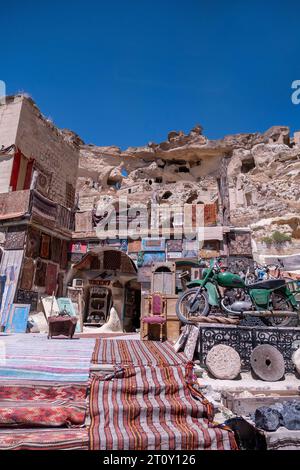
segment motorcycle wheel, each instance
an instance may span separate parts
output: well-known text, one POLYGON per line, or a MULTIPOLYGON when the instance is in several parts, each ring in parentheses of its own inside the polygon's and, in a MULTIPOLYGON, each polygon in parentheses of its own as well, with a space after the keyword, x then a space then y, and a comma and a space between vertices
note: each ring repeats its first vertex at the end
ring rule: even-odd
POLYGON ((190 314, 190 310, 189 306, 194 297, 198 290, 198 288, 192 288, 180 295, 176 303, 176 312, 177 316, 182 323, 187 324, 195 324, 191 319, 191 317, 203 316, 207 316, 209 312, 210 308, 208 300, 208 294, 204 291, 201 292, 197 299, 198 304, 196 311, 190 314))
MULTIPOLYGON (((271 299, 274 310, 281 310, 294 311, 293 307, 287 298, 283 295, 282 294, 273 292, 271 296, 271 299)), ((270 326, 290 327, 299 325, 298 324, 298 318, 290 317, 271 317, 268 319, 270 323, 270 326)))

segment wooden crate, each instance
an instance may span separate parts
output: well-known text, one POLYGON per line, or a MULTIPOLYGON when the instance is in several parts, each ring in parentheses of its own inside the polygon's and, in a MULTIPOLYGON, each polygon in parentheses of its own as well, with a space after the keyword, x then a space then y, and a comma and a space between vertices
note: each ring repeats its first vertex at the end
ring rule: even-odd
POLYGON ((225 407, 229 409, 234 413, 238 415, 248 415, 254 412, 258 408, 262 406, 269 406, 278 403, 286 401, 296 400, 300 402, 300 391, 296 389, 294 390, 271 390, 255 391, 251 391, 252 396, 247 397, 239 396, 244 392, 238 391, 226 391, 222 392, 222 403, 225 407))

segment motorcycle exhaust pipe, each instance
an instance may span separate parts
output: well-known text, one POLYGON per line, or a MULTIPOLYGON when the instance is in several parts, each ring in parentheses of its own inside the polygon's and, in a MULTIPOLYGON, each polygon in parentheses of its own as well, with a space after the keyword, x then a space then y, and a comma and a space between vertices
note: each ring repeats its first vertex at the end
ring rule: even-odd
POLYGON ((239 316, 246 315, 260 317, 280 317, 284 316, 293 317, 298 317, 298 313, 297 312, 285 311, 272 311, 268 310, 254 311, 255 310, 247 311, 234 311, 230 309, 224 305, 223 301, 221 301, 222 307, 229 313, 237 317, 239 316))
POLYGON ((246 311, 242 312, 243 314, 244 315, 260 317, 280 317, 284 316, 289 317, 298 317, 298 313, 297 312, 285 311, 277 311, 264 310, 260 311, 246 311))

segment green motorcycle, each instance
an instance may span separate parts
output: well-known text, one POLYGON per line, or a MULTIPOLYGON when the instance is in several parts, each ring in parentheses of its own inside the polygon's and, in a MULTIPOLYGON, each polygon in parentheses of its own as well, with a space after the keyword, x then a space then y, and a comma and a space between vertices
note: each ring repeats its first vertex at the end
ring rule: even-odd
POLYGON ((250 284, 246 284, 244 280, 238 275, 227 271, 223 271, 220 263, 220 259, 218 258, 210 262, 210 267, 203 270, 203 278, 186 284, 187 289, 179 297, 176 304, 176 313, 179 319, 184 323, 189 324, 193 324, 201 320, 201 316, 206 316, 213 310, 234 318, 244 318, 248 316, 253 316, 260 317, 264 324, 271 326, 297 326, 299 318, 299 306, 294 294, 290 289, 288 283, 282 279, 271 279, 250 284))

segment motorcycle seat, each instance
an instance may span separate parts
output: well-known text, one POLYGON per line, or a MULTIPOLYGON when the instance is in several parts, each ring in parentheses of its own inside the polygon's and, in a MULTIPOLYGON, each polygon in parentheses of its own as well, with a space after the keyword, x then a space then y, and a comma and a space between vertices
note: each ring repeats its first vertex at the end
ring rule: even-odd
POLYGON ((271 279, 267 280, 261 281, 251 284, 250 287, 252 289, 277 289, 285 286, 286 283, 285 280, 281 279, 271 279))

